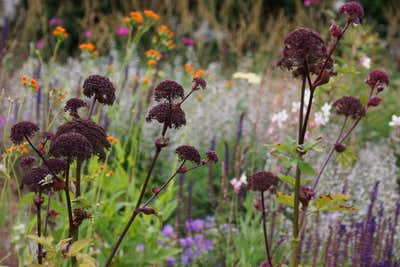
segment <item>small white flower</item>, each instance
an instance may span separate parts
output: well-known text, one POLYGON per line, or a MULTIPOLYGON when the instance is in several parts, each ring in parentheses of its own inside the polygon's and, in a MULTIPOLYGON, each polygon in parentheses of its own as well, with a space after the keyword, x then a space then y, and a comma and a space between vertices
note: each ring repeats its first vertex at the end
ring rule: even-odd
POLYGON ((279 128, 282 128, 284 122, 288 119, 288 115, 286 110, 283 110, 283 111, 273 114, 271 118, 272 123, 276 123, 279 128))
POLYGON ((292 102, 292 105, 291 112, 296 113, 299 111, 300 107, 300 102, 292 102))
POLYGON ((332 107, 329 103, 325 103, 321 108, 321 110, 315 113, 315 115, 314 122, 318 125, 326 125, 329 121, 330 115, 330 111, 332 107))
POLYGON ((400 116, 397 116, 393 114, 390 123, 389 121, 389 126, 392 127, 400 127, 400 116))
POLYGON ((368 69, 371 67, 371 58, 367 57, 369 56, 363 55, 360 58, 360 65, 365 68, 368 69))

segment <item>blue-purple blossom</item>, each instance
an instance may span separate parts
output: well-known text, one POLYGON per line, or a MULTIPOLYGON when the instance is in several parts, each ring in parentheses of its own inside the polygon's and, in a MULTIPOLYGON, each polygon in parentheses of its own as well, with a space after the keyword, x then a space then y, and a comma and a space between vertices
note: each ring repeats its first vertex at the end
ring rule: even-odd
POLYGON ((168 238, 172 238, 174 235, 174 229, 171 225, 167 224, 169 225, 165 225, 162 230, 162 233, 164 237, 168 238))
POLYGON ((205 224, 204 220, 200 219, 195 219, 197 220, 190 220, 186 222, 186 228, 188 232, 199 232, 203 230, 205 226, 205 224))

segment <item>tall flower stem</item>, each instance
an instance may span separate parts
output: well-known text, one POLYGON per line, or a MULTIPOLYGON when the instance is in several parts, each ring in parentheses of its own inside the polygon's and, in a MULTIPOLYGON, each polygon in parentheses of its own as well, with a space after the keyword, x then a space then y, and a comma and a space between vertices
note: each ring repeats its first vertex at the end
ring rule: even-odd
POLYGON ((266 222, 265 205, 264 191, 261 191, 261 196, 262 212, 263 230, 265 246, 268 262, 271 267, 273 267, 271 254, 270 253, 268 238, 266 222))
MULTIPOLYGON (((82 162, 81 160, 77 160, 76 171, 76 198, 79 198, 81 195, 81 176, 82 162)), ((77 241, 79 236, 79 228, 76 228, 74 231, 73 241, 77 241)))
MULTIPOLYGON (((41 210, 42 198, 40 190, 36 195, 36 197, 34 201, 36 206, 37 212, 37 233, 38 237, 41 237, 41 210)), ((37 254, 38 264, 42 264, 42 259, 43 255, 42 250, 42 244, 38 243, 38 250, 37 254)))
POLYGON ((47 196, 48 200, 47 203, 46 214, 44 228, 43 235, 46 236, 47 234, 47 230, 49 219, 49 214, 51 203, 51 191, 48 192, 48 198, 47 196))
POLYGON ((67 166, 65 172, 65 178, 66 186, 64 190, 65 190, 67 206, 68 217, 69 223, 69 237, 73 237, 73 223, 72 208, 69 190, 69 182, 70 184, 69 177, 70 161, 68 158, 67 162, 67 166))
POLYGON ((105 267, 111 266, 111 263, 121 243, 128 231, 131 225, 135 219, 138 214, 138 210, 140 207, 143 198, 149 181, 157 160, 161 151, 161 148, 157 147, 154 155, 149 169, 146 177, 140 192, 139 198, 138 199, 134 210, 128 222, 122 232, 113 248, 111 253, 108 258, 106 262, 105 267))
POLYGON ((96 102, 96 98, 93 98, 93 99, 90 109, 88 113, 88 119, 90 119, 93 113, 96 102))

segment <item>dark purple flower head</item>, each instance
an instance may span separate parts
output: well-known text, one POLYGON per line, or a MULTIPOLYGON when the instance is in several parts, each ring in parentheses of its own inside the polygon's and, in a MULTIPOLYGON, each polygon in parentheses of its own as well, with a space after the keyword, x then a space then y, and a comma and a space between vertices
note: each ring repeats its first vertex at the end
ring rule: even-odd
POLYGON ((207 85, 206 81, 203 78, 199 77, 195 77, 193 80, 194 85, 193 86, 193 90, 199 90, 200 88, 205 89, 207 85))
POLYGON ((36 160, 35 158, 31 156, 27 156, 27 157, 22 158, 20 162, 20 166, 24 167, 25 166, 31 167, 36 160))
POLYGON ((42 139, 47 140, 45 141, 50 140, 54 137, 54 134, 50 132, 46 131, 45 131, 43 132, 42 133, 42 139))
POLYGON ((11 131, 10 137, 12 142, 15 144, 19 144, 23 142, 25 137, 32 137, 39 129, 39 127, 35 124, 31 122, 27 121, 23 121, 17 123, 12 126, 11 131))
POLYGON ((47 184, 42 184, 41 182, 46 176, 50 174, 49 170, 45 167, 40 166, 38 167, 34 167, 23 177, 22 182, 23 184, 28 186, 31 190, 36 191, 41 191, 46 190, 51 188, 51 183, 47 184))
POLYGON ((201 157, 200 154, 196 148, 192 146, 186 145, 182 145, 184 146, 179 146, 175 151, 181 161, 182 160, 191 161, 197 164, 198 165, 200 165, 201 161, 201 157))
POLYGON ((382 91, 384 87, 389 85, 389 77, 387 73, 385 71, 381 70, 372 70, 368 75, 366 80, 365 81, 370 87, 371 89, 376 87, 377 89, 378 87, 378 91, 382 91))
POLYGON ((167 100, 173 100, 179 98, 183 98, 184 96, 184 90, 182 86, 176 82, 171 80, 164 80, 155 87, 154 94, 155 100, 159 102, 160 101, 164 99, 167 100))
POLYGON ((258 171, 254 173, 253 173, 249 179, 248 184, 250 190, 255 191, 262 191, 260 192, 266 191, 272 187, 272 186, 276 186, 278 183, 278 179, 273 173, 265 171, 258 171))
POLYGON ((354 118, 359 118, 365 116, 366 112, 365 108, 364 107, 359 99, 351 96, 345 96, 333 102, 333 106, 336 110, 337 114, 347 116, 345 117, 350 116, 354 118))
POLYGON ((382 100, 381 98, 377 96, 375 96, 371 97, 368 101, 368 106, 372 106, 375 107, 379 106, 382 100))
POLYGON ((347 2, 342 5, 339 9, 339 14, 343 15, 344 13, 347 17, 348 21, 357 24, 359 24, 362 20, 364 16, 364 11, 363 7, 360 3, 353 1, 349 2, 347 2))
POLYGON ((75 119, 75 120, 67 122, 60 126, 57 130, 55 137, 59 136, 66 133, 75 132, 80 134, 84 136, 90 143, 93 150, 93 153, 99 156, 100 160, 104 160, 106 156, 105 150, 109 149, 111 146, 108 140, 107 141, 107 136, 106 132, 103 127, 102 127, 91 120, 75 119))
POLYGON ((342 34, 342 30, 339 25, 338 25, 334 22, 333 21, 329 29, 329 30, 332 36, 336 37, 340 37, 342 34))
POLYGON ((66 160, 65 162, 64 160, 57 158, 54 158, 46 160, 47 165, 43 164, 42 167, 50 168, 51 171, 56 174, 61 172, 65 170, 67 166, 66 160))
POLYGON ((115 99, 115 89, 112 83, 107 77, 100 75, 91 75, 84 81, 83 90, 84 95, 90 98, 94 95, 95 99, 99 102, 106 105, 111 105, 114 103, 115 99))
MULTIPOLYGON (((327 48, 321 36, 316 32, 307 28, 299 28, 289 33, 284 42, 284 47, 281 60, 278 63, 279 66, 292 72, 295 77, 301 77, 309 72, 313 74, 319 74, 320 71, 327 57, 327 48)), ((333 66, 333 62, 329 61, 326 68, 330 70, 333 66)))
POLYGON ((315 193, 311 187, 306 187, 304 186, 300 188, 299 197, 300 202, 301 202, 304 207, 307 207, 310 200, 315 197, 315 193))
POLYGON ((167 262, 167 267, 174 267, 176 262, 176 258, 175 257, 171 257, 167 259, 166 264, 167 262))
POLYGON ((212 162, 217 163, 219 159, 217 153, 215 152, 216 151, 210 150, 206 152, 207 159, 212 162))
POLYGON ((64 109, 65 112, 69 112, 70 115, 75 118, 79 118, 78 109, 82 107, 86 107, 87 105, 84 101, 78 98, 70 98, 66 103, 64 109))
POLYGON ((84 210, 78 208, 73 210, 73 224, 75 227, 79 227, 84 220, 87 219, 91 218, 90 214, 84 210))
POLYGON ((92 154, 92 147, 90 143, 86 137, 79 133, 73 132, 68 132, 70 133, 65 133, 58 136, 53 139, 50 148, 50 154, 56 157, 63 157, 67 158, 71 160, 76 159, 82 161, 89 158, 92 154))
POLYGON ((341 153, 345 151, 346 150, 346 146, 342 143, 335 143, 334 148, 336 152, 341 153))
POLYGON ((151 108, 146 118, 146 121, 150 122, 152 119, 156 120, 160 123, 168 123, 170 128, 174 127, 176 129, 180 128, 181 126, 186 125, 186 120, 184 111, 181 109, 180 105, 173 105, 171 110, 171 105, 168 103, 161 103, 151 108))

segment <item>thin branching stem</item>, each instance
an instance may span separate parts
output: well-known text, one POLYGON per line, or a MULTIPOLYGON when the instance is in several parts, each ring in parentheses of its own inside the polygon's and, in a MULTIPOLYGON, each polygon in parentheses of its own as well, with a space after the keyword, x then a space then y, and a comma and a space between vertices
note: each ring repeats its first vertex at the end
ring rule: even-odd
POLYGON ((271 254, 270 252, 268 239, 266 221, 265 204, 264 191, 261 191, 261 196, 262 212, 263 230, 264 239, 266 252, 269 265, 272 267, 273 267, 271 254))

